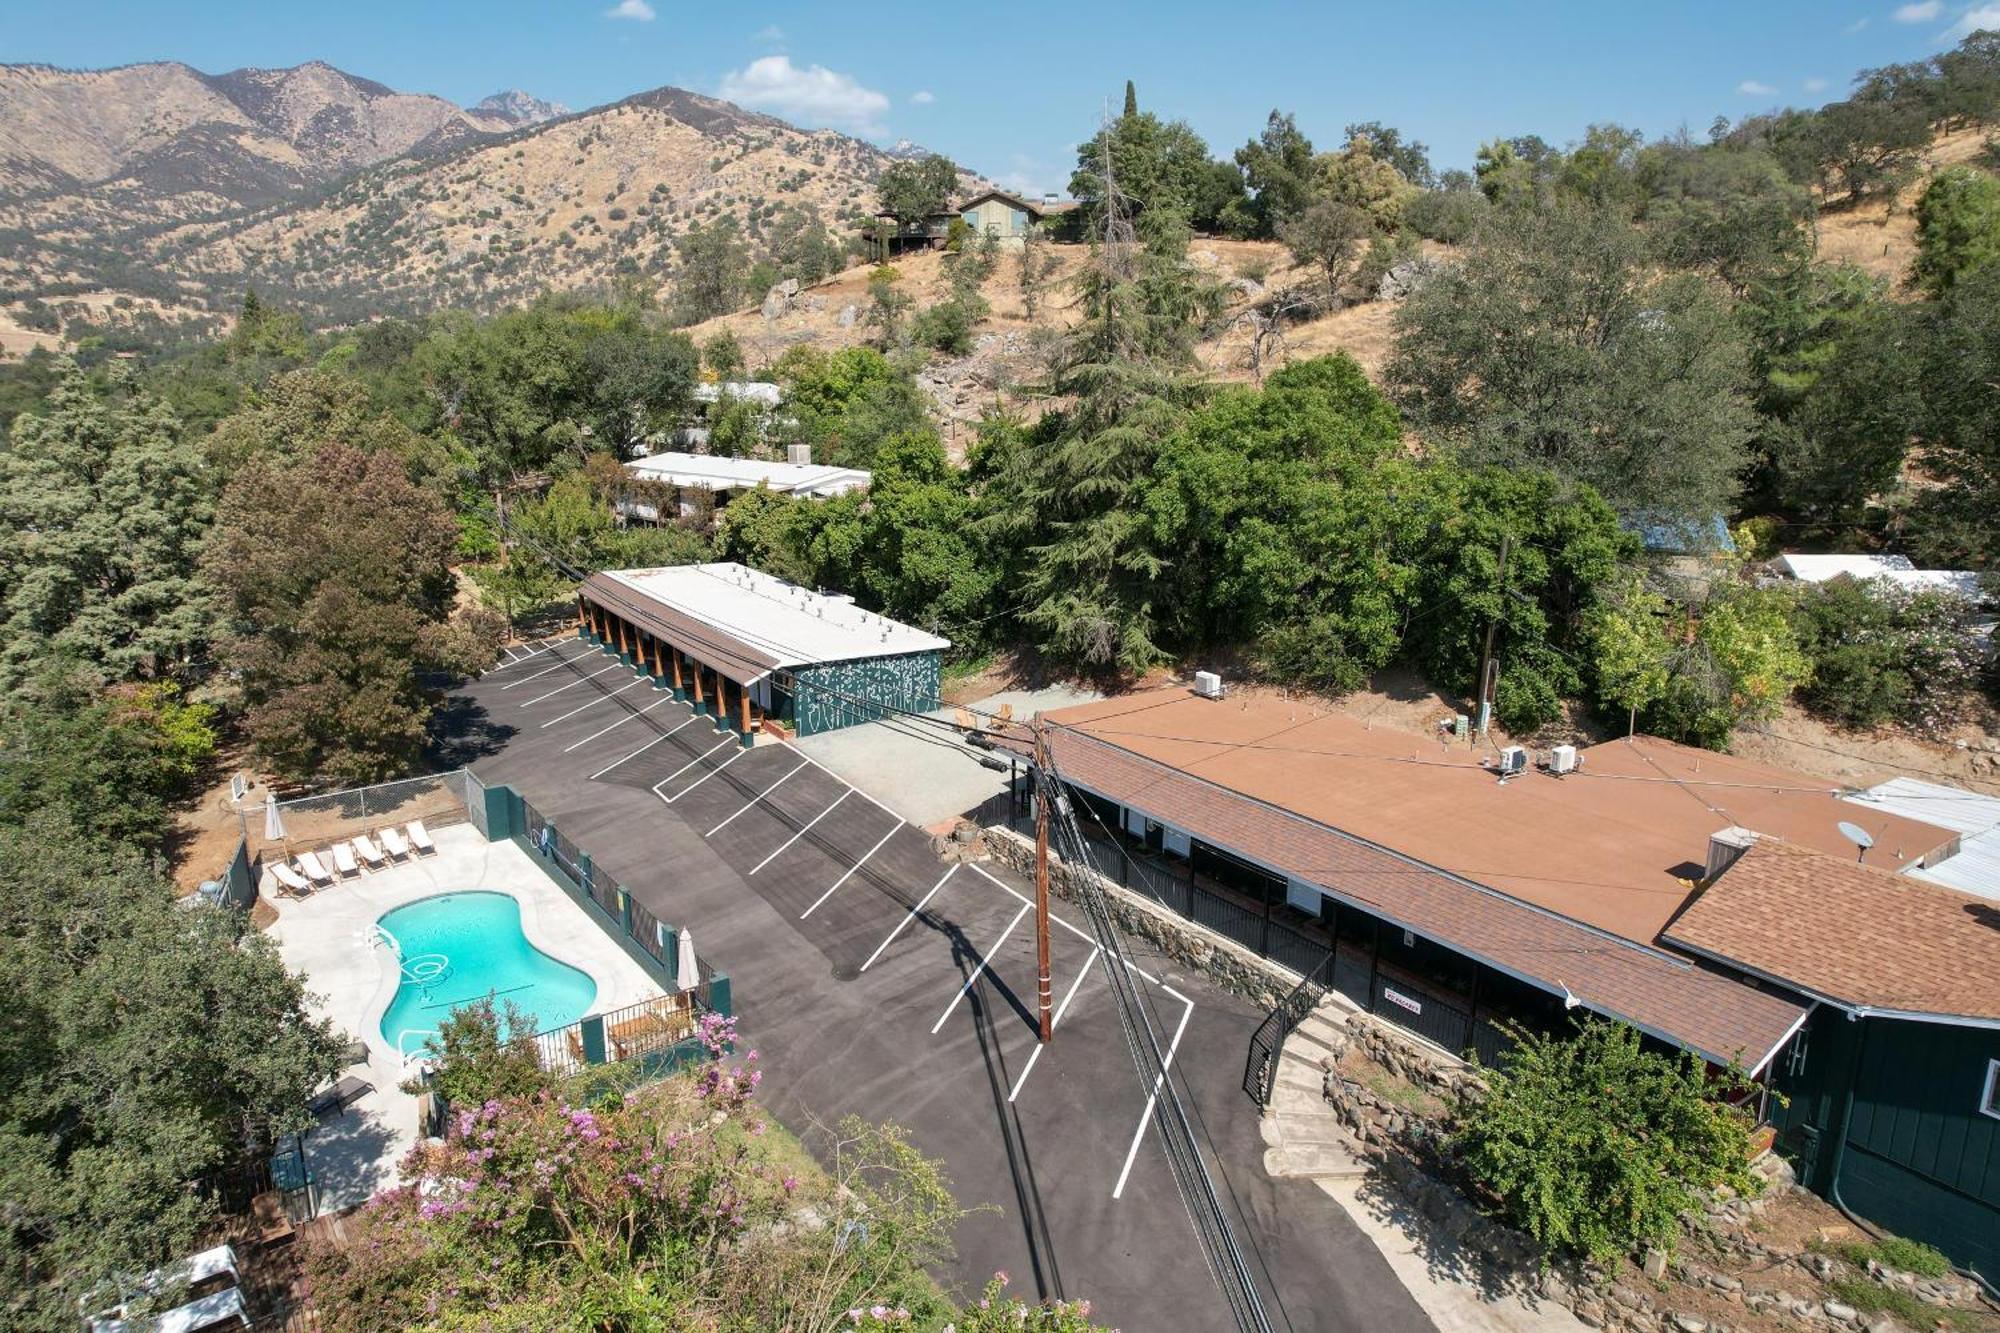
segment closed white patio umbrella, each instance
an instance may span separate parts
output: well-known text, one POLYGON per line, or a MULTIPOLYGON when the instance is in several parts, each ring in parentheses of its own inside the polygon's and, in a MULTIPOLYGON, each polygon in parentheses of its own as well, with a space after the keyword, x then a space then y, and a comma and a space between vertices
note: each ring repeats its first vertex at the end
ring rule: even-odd
POLYGON ((287 837, 278 802, 274 799, 267 800, 267 814, 265 830, 266 842, 281 842, 287 837))
POLYGON ((678 949, 676 971, 676 983, 679 990, 685 992, 696 989, 699 983, 698 964, 690 932, 683 928, 678 934, 678 949))

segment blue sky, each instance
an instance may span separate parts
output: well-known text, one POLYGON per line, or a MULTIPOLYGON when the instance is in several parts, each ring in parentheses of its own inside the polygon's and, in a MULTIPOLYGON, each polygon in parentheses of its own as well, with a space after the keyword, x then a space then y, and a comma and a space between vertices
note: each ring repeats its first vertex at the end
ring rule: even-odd
POLYGON ((666 83, 723 95, 806 125, 825 124, 886 142, 905 136, 1024 190, 1061 187, 1078 143, 1134 78, 1145 108, 1189 120, 1219 154, 1252 136, 1273 106, 1292 111, 1316 144, 1333 145, 1345 123, 1378 118, 1429 144, 1438 166, 1466 166, 1482 138, 1529 133, 1563 144, 1593 121, 1614 120, 1658 137, 1682 126, 1703 135, 1713 117, 1838 97, 1858 68, 1931 55, 1974 26, 2000 27, 1997 0, 1751 0, 1747 3, 1634 4, 1622 0, 1407 4, 1220 2, 946 4, 910 6, 685 3, 681 0, 489 0, 476 4, 426 0, 135 2, 0 0, 0 60, 91 67, 174 58, 210 72, 322 60, 395 87, 467 102, 511 86, 582 109, 666 83))

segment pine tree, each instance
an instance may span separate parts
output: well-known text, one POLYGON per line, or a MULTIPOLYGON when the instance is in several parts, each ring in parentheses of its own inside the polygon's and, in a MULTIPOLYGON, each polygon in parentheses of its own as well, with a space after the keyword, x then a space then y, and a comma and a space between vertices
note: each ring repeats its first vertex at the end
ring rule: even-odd
POLYGON ((213 513, 201 456, 165 405, 120 373, 105 391, 67 360, 43 413, 14 421, 12 451, 0 455, 0 684, 15 689, 52 653, 81 661, 111 680, 165 674, 192 658, 208 639, 213 623, 212 597, 198 570, 199 552, 213 513))
POLYGON ((1135 85, 1133 81, 1128 79, 1125 86, 1122 118, 1129 119, 1135 117, 1139 114, 1135 85))

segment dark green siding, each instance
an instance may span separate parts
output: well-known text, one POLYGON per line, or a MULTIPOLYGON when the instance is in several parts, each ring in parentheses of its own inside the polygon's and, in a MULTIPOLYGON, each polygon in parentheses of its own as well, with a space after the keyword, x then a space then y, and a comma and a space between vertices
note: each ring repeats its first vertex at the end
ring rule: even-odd
POLYGON ((800 735, 811 735, 881 718, 896 710, 929 711, 940 707, 941 658, 935 650, 803 667, 794 671, 792 718, 800 735))
POLYGON ((1799 1165, 1801 1182, 1823 1194, 1839 1193, 1838 1203, 1891 1231, 1931 1244, 1991 1279, 2000 1276, 2000 1122, 1978 1109, 1989 1061, 2000 1058, 2000 1030, 1883 1019, 1851 1021, 1839 1011, 1821 1007, 1803 1037, 1803 1059, 1781 1062, 1777 1083, 1791 1103, 1773 1113, 1785 1147, 1799 1165))

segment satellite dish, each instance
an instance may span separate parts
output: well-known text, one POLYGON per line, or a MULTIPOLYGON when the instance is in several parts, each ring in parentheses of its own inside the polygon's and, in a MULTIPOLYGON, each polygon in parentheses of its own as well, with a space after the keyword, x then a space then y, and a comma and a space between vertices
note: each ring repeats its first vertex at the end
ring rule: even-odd
POLYGON ((1848 821, 1840 821, 1838 825, 1840 833, 1859 848, 1858 860, 1865 860, 1865 852, 1874 845, 1874 839, 1865 828, 1848 821))

